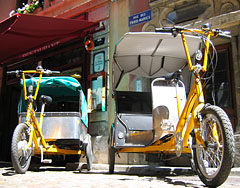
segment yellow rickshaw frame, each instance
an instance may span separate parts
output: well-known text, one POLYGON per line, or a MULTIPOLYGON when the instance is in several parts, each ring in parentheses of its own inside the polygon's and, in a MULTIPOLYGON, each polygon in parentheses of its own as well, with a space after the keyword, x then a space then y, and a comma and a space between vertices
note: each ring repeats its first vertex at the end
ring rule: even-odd
POLYGON ((48 144, 45 139, 42 132, 42 126, 43 122, 44 112, 41 111, 39 121, 38 121, 33 107, 33 103, 37 98, 38 93, 40 86, 40 82, 44 72, 43 70, 39 71, 35 70, 28 70, 22 72, 23 85, 24 95, 24 99, 29 101, 27 108, 25 125, 26 124, 30 129, 29 140, 27 146, 28 149, 31 148, 33 143, 34 143, 34 150, 35 154, 41 154, 40 146, 43 146, 42 151, 47 154, 84 154, 85 152, 86 151, 78 150, 61 149, 54 145, 48 145, 48 144), (34 96, 28 96, 27 94, 27 90, 25 80, 25 74, 39 74, 38 84, 37 85, 35 91, 34 96))
MULTIPOLYGON (((189 70, 195 72, 194 76, 194 80, 189 94, 185 105, 182 113, 179 105, 179 98, 180 97, 176 96, 177 100, 177 106, 179 114, 181 114, 176 128, 176 133, 180 133, 183 139, 182 149, 182 153, 191 153, 191 149, 188 144, 188 140, 191 132, 194 129, 195 134, 197 143, 203 147, 205 147, 205 144, 200 134, 200 127, 198 118, 198 114, 204 107, 205 103, 202 84, 200 78, 199 71, 206 72, 208 63, 209 42, 211 36, 215 36, 215 33, 211 31, 206 32, 202 30, 195 29, 191 30, 186 30, 184 29, 179 32, 181 36, 182 42, 185 52, 189 70), (185 33, 189 33, 193 33, 206 35, 206 47, 204 53, 203 65, 201 67, 193 66, 185 36, 185 33)), ((117 150, 118 153, 125 152, 130 152, 153 153, 157 152, 168 153, 175 153, 175 137, 172 137, 167 143, 163 143, 159 140, 149 146, 143 147, 129 147, 118 149, 117 150)), ((219 144, 218 138, 219 137, 215 137, 215 138, 219 144)), ((213 132, 213 136, 218 134, 213 132)))

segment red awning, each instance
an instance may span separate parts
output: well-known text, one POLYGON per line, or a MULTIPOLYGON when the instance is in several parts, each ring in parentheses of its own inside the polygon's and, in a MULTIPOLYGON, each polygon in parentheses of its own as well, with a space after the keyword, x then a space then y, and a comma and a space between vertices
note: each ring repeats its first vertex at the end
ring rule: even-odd
POLYGON ((98 26, 99 28, 99 23, 69 19, 65 19, 39 16, 27 14, 17 14, 4 20, 0 24, 0 64, 6 63, 10 61, 25 57, 39 52, 58 45, 62 43, 70 40, 76 38, 85 37, 89 32, 93 32, 98 26))

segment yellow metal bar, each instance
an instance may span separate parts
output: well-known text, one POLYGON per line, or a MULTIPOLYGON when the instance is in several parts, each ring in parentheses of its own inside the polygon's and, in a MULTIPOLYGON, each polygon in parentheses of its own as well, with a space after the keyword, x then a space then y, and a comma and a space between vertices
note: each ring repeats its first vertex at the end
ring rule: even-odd
MULTIPOLYGON (((43 148, 43 152, 47 154, 79 154, 79 155, 81 154, 85 154, 85 152, 81 150, 72 150, 60 149, 53 145, 51 147, 47 148, 43 148)), ((41 154, 41 152, 38 148, 38 150, 36 150, 35 154, 41 154)))
POLYGON ((197 93, 198 97, 198 103, 205 103, 204 94, 203 95, 203 90, 201 82, 199 78, 195 78, 196 88, 197 93))
POLYGON ((40 73, 38 71, 34 70, 25 70, 24 73, 27 74, 31 74, 40 73))
POLYGON ((189 68, 190 71, 194 70, 193 69, 192 63, 188 48, 186 40, 184 33, 181 33, 182 42, 183 44, 186 56, 189 68))
POLYGON ((189 136, 191 132, 193 129, 194 123, 194 119, 192 115, 187 126, 185 132, 182 133, 183 139, 183 147, 186 146, 188 146, 188 142, 189 136))
POLYGON ((194 125, 194 129, 197 142, 204 147, 205 147, 205 144, 200 133, 200 126, 198 117, 197 117, 199 112, 202 110, 205 104, 203 92, 202 87, 201 81, 195 76, 195 85, 197 93, 198 99, 193 111, 194 125))
POLYGON ((35 151, 39 149, 39 142, 37 141, 37 137, 35 132, 33 132, 33 137, 34 147, 35 151))
POLYGON ((33 129, 32 125, 28 126, 30 127, 30 131, 29 140, 27 146, 27 148, 30 148, 32 146, 33 136, 33 129))
POLYGON ((181 112, 179 98, 178 93, 176 96, 177 101, 178 115, 179 119, 180 118, 181 112))
POLYGON ((43 71, 41 71, 39 77, 38 83, 35 91, 35 95, 34 95, 33 99, 36 100, 40 86, 40 82, 43 74, 43 71))
POLYGON ((196 100, 197 95, 195 87, 195 82, 193 82, 193 84, 188 96, 186 103, 182 112, 176 128, 176 132, 181 132, 182 134, 183 129, 188 117, 191 112, 193 107, 196 100))
POLYGON ((207 68, 208 60, 209 47, 209 43, 211 35, 211 33, 207 33, 207 39, 205 45, 206 45, 204 55, 203 65, 202 70, 204 72, 206 72, 207 68))
POLYGON ((26 86, 25 79, 25 75, 26 74, 22 73, 23 86, 24 92, 24 99, 27 100, 28 99, 26 86))
MULTIPOLYGON (((179 132, 182 134, 183 138, 183 146, 187 146, 187 144, 189 137, 190 133, 193 129, 193 127, 195 128, 195 133, 196 132, 199 132, 199 125, 197 125, 196 124, 196 123, 199 124, 197 117, 198 112, 204 107, 204 99, 201 82, 197 76, 194 76, 194 81, 192 87, 188 96, 186 104, 182 114, 180 118, 177 127, 177 131, 175 132, 179 132), (190 119, 187 125, 186 124, 186 123, 189 117, 190 119), (189 113, 192 113, 192 116, 190 117, 189 113), (196 125, 196 126, 195 127, 193 126, 196 125)), ((197 133, 197 135, 199 143, 203 144, 202 140, 200 137, 200 133, 197 133)))
POLYGON ((41 142, 44 148, 47 148, 48 146, 45 140, 41 130, 39 126, 38 120, 37 120, 35 112, 33 111, 31 114, 32 119, 34 123, 34 127, 37 132, 39 135, 37 135, 41 137, 37 139, 39 139, 38 142, 41 140, 41 142))
MULTIPOLYGON (((175 153, 175 144, 171 145, 167 142, 168 143, 165 143, 159 146, 152 146, 142 147, 126 148, 122 148, 117 150, 117 152, 122 153, 175 153)), ((191 153, 191 149, 187 147, 183 147, 183 153, 191 153)))

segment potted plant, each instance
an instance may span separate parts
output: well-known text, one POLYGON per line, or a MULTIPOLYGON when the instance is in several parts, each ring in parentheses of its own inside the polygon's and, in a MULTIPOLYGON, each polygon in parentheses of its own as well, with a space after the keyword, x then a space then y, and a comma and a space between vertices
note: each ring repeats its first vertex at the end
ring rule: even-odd
POLYGON ((11 11, 9 15, 11 16, 15 13, 19 13, 26 14, 33 13, 39 10, 40 9, 41 11, 42 7, 41 8, 42 4, 37 0, 33 0, 32 3, 28 4, 24 4, 23 2, 23 7, 19 8, 15 11, 16 10, 11 11))

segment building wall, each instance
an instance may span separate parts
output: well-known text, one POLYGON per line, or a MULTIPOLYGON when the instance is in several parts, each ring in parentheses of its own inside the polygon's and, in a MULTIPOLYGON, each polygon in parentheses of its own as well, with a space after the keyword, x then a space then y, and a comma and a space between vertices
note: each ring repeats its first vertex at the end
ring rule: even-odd
MULTIPOLYGON (((120 1, 116 1, 111 3, 110 8, 110 33, 109 37, 110 39, 109 43, 110 45, 109 54, 111 58, 113 57, 114 49, 115 45, 124 34, 125 33, 129 31, 128 24, 127 26, 128 21, 129 11, 129 0, 124 0, 120 1)), ((111 96, 112 96, 112 69, 112 59, 110 59, 109 70, 109 96, 108 100, 109 110, 108 118, 109 122, 109 128, 114 121, 115 115, 115 104, 111 96)))
POLYGON ((2 20, 6 19, 9 15, 10 11, 15 9, 16 7, 16 0, 10 0, 6 1, 2 0, 0 2, 1 11, 0 16, 0 20, 2 20))

